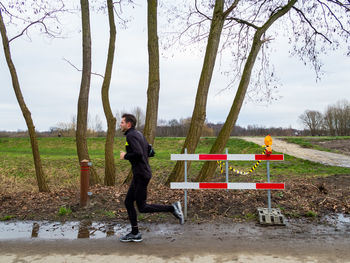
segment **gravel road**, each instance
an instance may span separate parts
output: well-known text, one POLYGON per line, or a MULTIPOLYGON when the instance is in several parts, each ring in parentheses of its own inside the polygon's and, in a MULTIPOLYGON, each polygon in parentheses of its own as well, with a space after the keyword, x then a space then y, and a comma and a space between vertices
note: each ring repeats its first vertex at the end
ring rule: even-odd
MULTIPOLYGON (((299 158, 311 161, 333 166, 348 167, 350 168, 350 156, 334 153, 305 148, 295 144, 288 143, 284 141, 279 139, 273 138, 273 142, 272 149, 275 151, 290 155, 299 158)), ((259 145, 264 145, 264 137, 240 137, 241 139, 258 144, 259 145)))

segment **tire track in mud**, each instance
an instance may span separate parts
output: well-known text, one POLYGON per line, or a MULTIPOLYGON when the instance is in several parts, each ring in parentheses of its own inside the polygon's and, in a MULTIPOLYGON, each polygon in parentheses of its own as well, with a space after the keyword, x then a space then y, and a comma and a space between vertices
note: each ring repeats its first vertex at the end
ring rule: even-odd
MULTIPOLYGON (((350 168, 350 156, 334 153, 305 148, 295 144, 289 143, 279 139, 273 138, 273 143, 272 147, 274 151, 280 152, 299 158, 328 165, 335 166, 346 167, 350 168)), ((241 139, 258 144, 259 145, 264 145, 264 137, 238 137, 241 139)))

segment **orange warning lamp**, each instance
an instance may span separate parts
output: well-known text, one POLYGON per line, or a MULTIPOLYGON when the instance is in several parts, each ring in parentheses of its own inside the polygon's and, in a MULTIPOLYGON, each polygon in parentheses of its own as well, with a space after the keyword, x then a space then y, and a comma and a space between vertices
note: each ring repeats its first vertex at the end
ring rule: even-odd
POLYGON ((265 153, 268 155, 270 155, 272 152, 272 139, 270 135, 267 135, 264 140, 265 146, 265 151, 266 149, 265 153))

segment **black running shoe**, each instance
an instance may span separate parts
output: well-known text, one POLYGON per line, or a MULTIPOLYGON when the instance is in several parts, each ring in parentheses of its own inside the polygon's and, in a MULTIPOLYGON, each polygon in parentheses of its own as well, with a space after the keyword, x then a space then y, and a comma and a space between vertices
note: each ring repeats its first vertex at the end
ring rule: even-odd
POLYGON ((175 208, 174 209, 173 215, 180 220, 179 221, 179 222, 181 225, 184 224, 184 216, 182 212, 181 205, 182 204, 178 201, 174 203, 171 205, 175 208))
POLYGON ((139 233, 135 235, 130 232, 130 233, 120 238, 120 241, 123 242, 141 242, 143 240, 142 237, 141 233, 139 231, 139 233))

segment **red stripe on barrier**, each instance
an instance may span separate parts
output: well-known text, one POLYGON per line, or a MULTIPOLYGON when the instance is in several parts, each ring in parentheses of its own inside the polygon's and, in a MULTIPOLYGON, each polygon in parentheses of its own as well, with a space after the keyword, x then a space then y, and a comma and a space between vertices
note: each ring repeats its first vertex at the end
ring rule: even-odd
POLYGON ((285 188, 285 187, 284 183, 256 183, 256 189, 274 189, 278 190, 276 189, 284 190, 285 188))
POLYGON ((227 155, 225 154, 199 154, 199 160, 227 160, 227 155))
POLYGON ((284 160, 284 155, 280 154, 280 155, 275 154, 277 155, 270 155, 259 154, 255 155, 255 160, 282 160, 280 161, 284 160))
POLYGON ((227 189, 227 183, 199 183, 199 189, 227 189))

